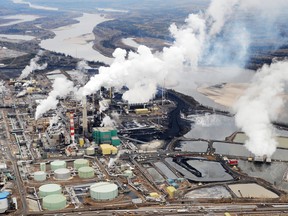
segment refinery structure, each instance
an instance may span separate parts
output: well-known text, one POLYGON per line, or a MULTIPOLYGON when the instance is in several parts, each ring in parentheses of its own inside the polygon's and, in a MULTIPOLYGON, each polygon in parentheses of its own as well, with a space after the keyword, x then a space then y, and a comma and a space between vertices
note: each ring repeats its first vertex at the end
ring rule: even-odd
MULTIPOLYGON (((23 4, 22 13, 29 7, 42 11, 33 21, 25 20, 20 25, 15 17, 0 17, 0 33, 22 32, 24 37, 33 34, 33 39, 11 39, 0 36, 0 71, 5 80, 0 80, 0 215, 59 215, 63 216, 86 215, 282 215, 288 215, 288 143, 287 106, 288 60, 275 59, 256 71, 234 68, 234 64, 245 65, 250 51, 264 39, 265 49, 270 46, 265 41, 278 41, 267 35, 266 28, 260 28, 258 38, 251 34, 254 44, 248 45, 246 31, 240 35, 238 17, 250 17, 258 25, 258 14, 268 14, 259 4, 248 4, 247 0, 231 1, 212 1, 206 12, 190 15, 183 21, 171 25, 169 29, 171 36, 160 36, 157 32, 150 38, 132 37, 119 17, 128 15, 133 19, 133 13, 108 9, 93 15, 105 23, 86 32, 78 36, 62 33, 71 37, 61 41, 75 44, 76 56, 58 50, 54 51, 46 47, 42 43, 55 39, 59 32, 82 25, 82 18, 94 19, 92 14, 75 12, 69 9, 58 12, 64 16, 57 24, 49 15, 51 8, 39 7, 23 1, 14 0, 7 5, 23 4), (105 59, 89 59, 78 55, 77 45, 91 46, 105 59), (108 50, 120 45, 109 58, 100 52, 99 44, 108 50), (29 61, 30 63, 21 72, 19 68, 29 61), (112 26, 125 27, 123 31, 112 26), (158 44, 150 49, 147 45, 158 44), (111 27, 107 33, 103 29, 111 27), (232 63, 233 67, 225 67, 232 63), (10 70, 14 72, 10 77, 10 70), (259 12, 255 13, 256 6, 259 12)), ((149 29, 146 22, 135 26, 149 29)), ((84 19, 85 28, 92 23, 84 19)), ((160 26, 157 19, 153 25, 160 26)), ((260 59, 256 66, 262 66, 260 59)), ((281 28, 285 28, 286 19, 281 28)), ((288 35, 281 32, 284 38, 288 35)))
MULTIPOLYGON (((120 97, 125 90, 117 91, 112 88, 102 90, 78 100, 71 91, 65 98, 57 97, 55 107, 48 110, 35 120, 35 113, 39 104, 46 100, 51 87, 57 77, 67 76, 66 78, 77 85, 77 81, 66 72, 57 72, 51 77, 51 73, 32 73, 28 80, 11 80, 5 84, 6 91, 1 96, 2 103, 1 114, 2 127, 6 132, 2 134, 2 148, 7 158, 1 161, 3 188, 0 194, 1 212, 22 212, 33 215, 41 215, 57 213, 95 211, 119 211, 130 210, 136 212, 154 205, 154 212, 163 213, 162 206, 165 211, 179 214, 191 211, 191 202, 196 199, 202 206, 209 198, 204 194, 214 193, 210 199, 220 199, 223 206, 218 208, 219 212, 226 212, 225 208, 234 200, 244 205, 252 200, 257 203, 266 199, 270 202, 280 202, 287 199, 285 193, 267 182, 242 174, 238 167, 238 163, 272 164, 285 159, 281 158, 256 157, 250 153, 242 155, 235 152, 218 152, 218 140, 191 139, 181 136, 189 130, 190 126, 182 112, 187 116, 196 109, 200 112, 216 112, 172 90, 159 88, 153 100, 146 103, 129 104, 120 97), (179 150, 179 144, 184 145, 188 143, 193 148, 179 150), (202 142, 203 150, 192 150, 202 142)), ((235 132, 221 143, 243 147, 241 143, 245 138, 244 134, 235 132)), ((197 213, 207 212, 209 207, 197 207, 197 213)), ((247 211, 256 211, 257 207, 246 205, 247 211)), ((282 142, 285 147, 286 140, 282 137, 282 142)), ((287 180, 287 172, 282 179, 287 180)), ((282 148, 277 151, 287 151, 282 148)))

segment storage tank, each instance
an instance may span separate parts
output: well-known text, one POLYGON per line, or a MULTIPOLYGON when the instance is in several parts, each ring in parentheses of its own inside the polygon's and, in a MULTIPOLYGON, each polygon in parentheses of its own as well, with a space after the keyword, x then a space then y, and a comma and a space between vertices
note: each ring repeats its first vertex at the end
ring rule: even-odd
POLYGON ((116 198, 118 195, 118 187, 116 184, 108 182, 99 182, 90 186, 90 195, 92 199, 97 200, 107 200, 116 198))
POLYGON ((65 208, 66 206, 66 197, 64 195, 60 194, 51 194, 53 195, 49 195, 43 198, 42 202, 43 208, 51 211, 56 210, 60 210, 65 208))
POLYGON ((78 169, 78 174, 80 178, 93 178, 94 176, 94 169, 91 167, 82 167, 78 169))
POLYGON ((40 163, 40 170, 46 172, 46 163, 42 163, 44 162, 40 163))
POLYGON ((69 169, 65 168, 61 168, 54 171, 54 177, 58 180, 66 180, 70 178, 71 174, 69 169))
POLYGON ((65 161, 57 160, 55 161, 54 161, 50 163, 51 167, 51 170, 54 171, 57 169, 62 168, 66 168, 66 162, 65 161))
POLYGON ((129 178, 133 177, 133 171, 129 170, 125 170, 124 173, 125 176, 129 178))
POLYGON ((95 153, 95 148, 93 147, 88 147, 86 150, 86 154, 89 155, 94 155, 95 153))
POLYGON ((0 192, 0 213, 5 213, 5 212, 8 208, 8 201, 7 197, 9 196, 9 192, 5 191, 4 192, 0 192))
POLYGON ((89 166, 89 161, 86 159, 78 159, 76 160, 75 160, 73 164, 74 164, 74 168, 77 170, 82 167, 86 167, 89 166))
POLYGON ((79 138, 79 143, 80 147, 83 147, 85 143, 84 142, 84 138, 79 138))
POLYGON ((46 173, 43 171, 36 171, 38 172, 34 172, 34 180, 37 181, 45 181, 46 179, 46 173))
POLYGON ((47 185, 43 185, 39 187, 39 195, 41 198, 45 197, 49 195, 56 194, 61 194, 61 192, 62 190, 60 185, 56 184, 45 184, 47 185))

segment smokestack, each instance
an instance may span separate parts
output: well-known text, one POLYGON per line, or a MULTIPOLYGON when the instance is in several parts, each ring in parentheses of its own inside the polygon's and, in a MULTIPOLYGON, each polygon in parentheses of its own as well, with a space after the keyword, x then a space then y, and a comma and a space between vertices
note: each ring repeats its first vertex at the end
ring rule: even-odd
POLYGON ((70 112, 70 132, 72 144, 75 144, 75 135, 74 120, 74 113, 72 112, 70 112))
POLYGON ((83 133, 85 136, 85 132, 86 134, 88 130, 87 113, 87 103, 86 96, 84 96, 82 100, 83 106, 83 115, 82 113, 83 117, 83 133))

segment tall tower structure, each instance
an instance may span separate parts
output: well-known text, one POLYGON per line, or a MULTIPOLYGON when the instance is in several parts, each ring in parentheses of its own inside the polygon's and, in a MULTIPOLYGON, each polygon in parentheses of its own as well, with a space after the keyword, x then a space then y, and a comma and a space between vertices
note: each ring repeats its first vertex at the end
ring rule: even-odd
POLYGON ((83 106, 83 115, 82 113, 83 119, 83 132, 84 134, 87 133, 88 129, 87 114, 87 100, 85 95, 82 100, 83 106))
POLYGON ((75 144, 75 135, 74 120, 74 113, 72 112, 70 112, 70 132, 72 144, 75 144))

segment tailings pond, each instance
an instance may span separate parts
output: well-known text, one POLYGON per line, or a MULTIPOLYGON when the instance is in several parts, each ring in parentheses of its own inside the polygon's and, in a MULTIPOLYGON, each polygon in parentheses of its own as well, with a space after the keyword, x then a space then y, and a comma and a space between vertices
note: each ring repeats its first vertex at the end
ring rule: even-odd
POLYGON ((220 182, 233 180, 233 178, 219 162, 213 161, 209 161, 204 158, 181 158, 183 157, 175 158, 170 158, 170 157, 165 159, 166 162, 180 173, 186 178, 192 181, 197 182, 220 182))
POLYGON ((233 133, 238 130, 236 126, 235 125, 234 118, 232 117, 222 115, 214 114, 206 114, 208 113, 201 115, 191 115, 186 118, 191 121, 191 131, 186 134, 185 137, 188 138, 198 138, 214 140, 225 140, 225 138, 233 133))
POLYGON ((175 150, 186 151, 201 153, 203 152, 204 154, 207 150, 208 146, 208 142, 202 141, 181 141, 176 145, 175 150))

